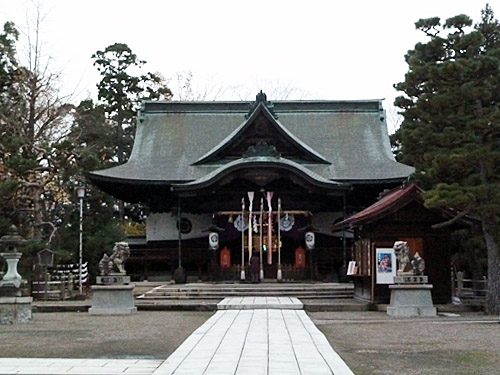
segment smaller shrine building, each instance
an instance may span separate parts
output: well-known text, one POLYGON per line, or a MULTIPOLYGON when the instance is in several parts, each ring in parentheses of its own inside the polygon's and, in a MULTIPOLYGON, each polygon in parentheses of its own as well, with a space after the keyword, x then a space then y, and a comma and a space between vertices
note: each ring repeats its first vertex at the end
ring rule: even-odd
MULTIPOLYGON (((456 215, 452 211, 437 209, 429 209, 425 207, 421 189, 417 185, 412 183, 386 192, 377 202, 363 210, 334 225, 333 230, 348 230, 353 231, 354 235, 352 251, 352 258, 355 267, 351 275, 355 286, 355 298, 373 303, 388 303, 390 298, 390 292, 388 285, 393 283, 392 278, 384 280, 384 270, 380 271, 382 259, 379 254, 390 253, 382 249, 392 249, 395 241, 404 241, 408 243, 412 255, 418 252, 425 261, 425 275, 428 275, 429 284, 433 284, 432 295, 433 303, 449 303, 451 299, 451 282, 450 271, 452 251, 450 237, 453 230, 469 226, 473 224, 466 217, 449 226, 439 226, 456 215)), ((391 271, 395 271, 396 264, 395 259, 390 259, 391 271)))

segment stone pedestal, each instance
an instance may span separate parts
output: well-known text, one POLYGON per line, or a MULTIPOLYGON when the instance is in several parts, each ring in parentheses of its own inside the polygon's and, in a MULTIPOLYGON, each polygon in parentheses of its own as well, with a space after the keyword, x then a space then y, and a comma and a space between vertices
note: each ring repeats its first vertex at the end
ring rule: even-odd
POLYGON ((416 317, 420 316, 429 317, 437 315, 437 309, 433 306, 431 292, 433 286, 430 284, 397 284, 388 286, 391 291, 391 296, 390 305, 387 309, 387 314, 396 317, 416 317))
POLYGON ((0 324, 10 324, 27 323, 32 320, 32 297, 0 297, 0 324))
POLYGON ((93 296, 92 297, 92 306, 89 310, 89 314, 94 315, 128 315, 136 313, 137 309, 134 304, 133 291, 134 287, 133 283, 128 285, 96 285, 91 287, 93 296))

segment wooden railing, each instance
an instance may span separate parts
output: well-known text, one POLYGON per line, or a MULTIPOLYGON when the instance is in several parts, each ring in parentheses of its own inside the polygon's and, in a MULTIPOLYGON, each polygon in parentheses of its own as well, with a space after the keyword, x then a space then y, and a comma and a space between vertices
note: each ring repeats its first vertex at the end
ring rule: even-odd
POLYGON ((487 288, 487 279, 485 278, 477 280, 469 279, 464 278, 463 272, 457 272, 454 281, 454 296, 458 298, 462 304, 477 305, 484 305, 486 300, 487 288))
POLYGON ((74 285, 73 280, 65 279, 66 280, 50 281, 33 281, 31 284, 31 292, 32 296, 36 299, 45 300, 64 300, 73 298, 77 291, 75 289, 74 285))

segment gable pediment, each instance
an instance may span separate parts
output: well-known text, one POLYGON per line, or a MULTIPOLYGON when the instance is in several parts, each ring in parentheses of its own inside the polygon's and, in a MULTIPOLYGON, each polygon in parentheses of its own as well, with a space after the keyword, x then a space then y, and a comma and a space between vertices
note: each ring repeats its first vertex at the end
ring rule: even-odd
POLYGON ((258 145, 265 144, 274 148, 279 156, 300 162, 326 164, 332 164, 303 141, 298 138, 293 134, 282 124, 278 121, 277 116, 274 112, 272 106, 265 98, 265 94, 262 93, 257 96, 257 100, 253 105, 245 121, 227 137, 203 156, 196 161, 193 165, 209 164, 224 161, 229 161, 241 158, 250 150, 258 145))

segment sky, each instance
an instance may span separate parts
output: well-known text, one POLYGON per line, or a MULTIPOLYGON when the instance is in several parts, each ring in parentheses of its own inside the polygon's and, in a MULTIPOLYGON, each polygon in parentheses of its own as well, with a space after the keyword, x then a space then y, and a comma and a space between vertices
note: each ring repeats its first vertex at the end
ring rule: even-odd
MULTIPOLYGON (((438 16, 443 20, 459 14, 467 14, 477 23, 487 0, 342 0, 255 0, 251 1, 233 0, 39 0, 43 17, 41 32, 44 56, 50 59, 50 70, 60 73, 60 89, 63 94, 71 94, 74 101, 97 96, 96 84, 100 78, 91 58, 93 53, 117 42, 126 43, 139 58, 147 61, 143 71, 159 72, 168 79, 175 95, 179 75, 192 72, 192 84, 199 98, 207 100, 230 100, 253 99, 260 88, 267 92, 269 100, 278 99, 288 91, 288 99, 342 100, 385 99, 383 106, 389 110, 397 94, 392 85, 402 81, 407 70, 403 55, 419 41, 425 40, 423 33, 415 29, 414 24, 418 19, 438 16)), ((26 34, 28 20, 34 16, 34 0, 0 0, 0 22, 13 21, 26 34)), ((500 0, 489 0, 490 4, 500 18, 500 0)), ((18 45, 20 55, 26 42, 23 36, 18 45)))

